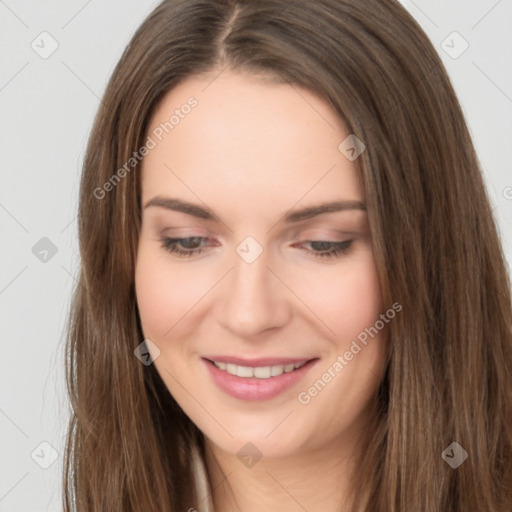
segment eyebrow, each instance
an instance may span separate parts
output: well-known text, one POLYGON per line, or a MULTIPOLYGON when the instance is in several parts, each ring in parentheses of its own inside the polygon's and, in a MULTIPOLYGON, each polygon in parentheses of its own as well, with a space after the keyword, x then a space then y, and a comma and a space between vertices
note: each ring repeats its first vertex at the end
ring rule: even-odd
MULTIPOLYGON (((291 223, 309 219, 322 214, 351 210, 366 210, 366 205, 360 201, 354 200, 340 200, 321 204, 303 208, 298 210, 290 211, 284 215, 284 223, 291 223)), ((160 207, 169 210, 183 213, 206 220, 219 220, 217 216, 209 209, 202 206, 178 199, 160 196, 155 196, 145 204, 144 209, 151 207, 160 207)))

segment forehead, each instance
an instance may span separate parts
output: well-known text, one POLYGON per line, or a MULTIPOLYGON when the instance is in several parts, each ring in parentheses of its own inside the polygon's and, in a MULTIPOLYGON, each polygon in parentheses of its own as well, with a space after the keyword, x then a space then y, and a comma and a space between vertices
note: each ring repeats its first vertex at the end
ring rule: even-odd
POLYGON ((156 144, 144 158, 142 165, 142 196, 143 202, 156 194, 178 196, 185 199, 210 201, 212 209, 243 203, 246 209, 254 210, 291 207, 299 202, 305 205, 319 200, 362 199, 362 192, 354 164, 339 151, 338 146, 349 134, 341 120, 327 103, 313 93, 296 85, 269 83, 256 78, 225 71, 221 74, 189 78, 167 93, 153 113, 147 133, 156 144))

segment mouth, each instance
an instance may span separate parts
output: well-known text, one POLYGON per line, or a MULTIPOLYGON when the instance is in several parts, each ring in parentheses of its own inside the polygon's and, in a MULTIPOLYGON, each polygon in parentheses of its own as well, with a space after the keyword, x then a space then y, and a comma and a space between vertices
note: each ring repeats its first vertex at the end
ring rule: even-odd
POLYGON ((296 362, 292 362, 284 364, 261 365, 251 364, 253 365, 228 363, 224 361, 206 359, 212 364, 222 371, 224 371, 232 375, 243 378, 251 378, 266 379, 295 371, 305 365, 309 360, 304 360, 296 362))
POLYGON ((255 401, 267 400, 282 393, 297 383, 308 373, 310 369, 320 358, 306 359, 274 358, 246 360, 238 358, 219 356, 209 356, 202 358, 213 381, 221 391, 233 397, 244 400, 255 401))

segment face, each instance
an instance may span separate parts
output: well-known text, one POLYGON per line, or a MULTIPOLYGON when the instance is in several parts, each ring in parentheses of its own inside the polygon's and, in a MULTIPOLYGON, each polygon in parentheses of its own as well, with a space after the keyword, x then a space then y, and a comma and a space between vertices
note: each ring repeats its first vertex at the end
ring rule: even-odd
POLYGON ((259 79, 224 71, 219 77, 189 78, 167 94, 154 112, 148 131, 150 149, 143 160, 141 201, 143 213, 136 268, 136 294, 144 336, 151 341, 155 367, 180 407, 215 446, 234 455, 249 441, 266 457, 278 457, 326 446, 361 429, 365 409, 377 388, 382 370, 387 332, 365 207, 364 193, 354 163, 337 147, 351 134, 328 104, 309 91, 296 86, 267 83, 259 79))

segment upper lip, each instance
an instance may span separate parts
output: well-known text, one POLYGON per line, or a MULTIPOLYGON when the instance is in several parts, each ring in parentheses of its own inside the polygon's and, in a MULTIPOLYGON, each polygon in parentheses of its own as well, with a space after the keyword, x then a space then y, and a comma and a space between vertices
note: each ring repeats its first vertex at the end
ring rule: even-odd
POLYGON ((302 363, 305 363, 315 358, 287 358, 269 357, 249 359, 244 359, 239 357, 218 355, 207 355, 202 358, 217 362, 222 362, 239 366, 250 367, 258 367, 273 366, 302 363))

